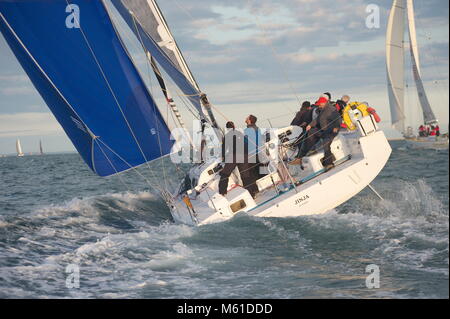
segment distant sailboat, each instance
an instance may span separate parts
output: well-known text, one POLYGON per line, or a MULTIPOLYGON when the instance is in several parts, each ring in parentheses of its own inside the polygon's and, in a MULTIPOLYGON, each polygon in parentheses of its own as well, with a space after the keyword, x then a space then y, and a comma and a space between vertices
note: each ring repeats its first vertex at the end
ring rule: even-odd
POLYGON ((40 155, 44 155, 42 144, 42 142, 40 139, 39 144, 39 153, 40 155))
POLYGON ((442 146, 448 145, 448 136, 440 138, 435 137, 425 138, 421 138, 414 136, 412 127, 406 128, 405 123, 406 118, 405 109, 405 42, 404 40, 406 17, 408 22, 411 61, 412 69, 425 126, 434 126, 438 125, 438 121, 432 109, 424 87, 421 75, 420 65, 415 22, 413 0, 394 0, 388 22, 386 41, 386 54, 388 85, 388 89, 391 112, 391 120, 394 127, 403 134, 405 138, 410 145, 415 147, 442 146))
POLYGON ((19 139, 18 138, 16 142, 16 146, 17 156, 19 157, 23 157, 24 155, 23 151, 22 150, 21 144, 19 139))

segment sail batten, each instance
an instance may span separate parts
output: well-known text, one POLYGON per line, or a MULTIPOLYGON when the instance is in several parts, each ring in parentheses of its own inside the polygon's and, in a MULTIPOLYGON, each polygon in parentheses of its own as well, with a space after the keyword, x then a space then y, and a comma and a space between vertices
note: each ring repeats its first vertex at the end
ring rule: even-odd
POLYGON ((170 133, 153 99, 117 35, 104 5, 102 1, 76 0, 70 1, 70 5, 79 6, 82 17, 79 28, 71 28, 66 25, 68 1, 62 0, 47 1, 41 0, 25 0, 18 2, 0 2, 0 29, 16 57, 82 157, 91 169, 101 176, 112 175, 168 154, 171 148, 170 133))

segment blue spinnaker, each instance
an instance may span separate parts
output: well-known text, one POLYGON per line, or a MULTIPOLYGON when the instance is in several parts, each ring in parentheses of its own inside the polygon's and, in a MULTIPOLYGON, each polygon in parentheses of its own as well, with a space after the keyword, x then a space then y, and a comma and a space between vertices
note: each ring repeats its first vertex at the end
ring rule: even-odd
POLYGON ((25 71, 86 163, 100 176, 108 176, 134 167, 168 154, 173 143, 170 139, 170 132, 156 105, 116 32, 102 1, 82 0, 24 0, 18 1, 0 0, 0 30, 25 71))

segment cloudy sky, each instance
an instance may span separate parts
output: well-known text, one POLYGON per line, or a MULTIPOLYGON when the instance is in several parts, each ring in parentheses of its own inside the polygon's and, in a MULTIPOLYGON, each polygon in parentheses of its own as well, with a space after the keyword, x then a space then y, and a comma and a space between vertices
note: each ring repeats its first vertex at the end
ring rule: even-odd
MULTIPOLYGON (((240 124, 248 113, 252 113, 259 117, 261 127, 267 126, 266 118, 277 118, 272 121, 274 125, 289 124, 291 113, 298 109, 299 101, 316 99, 322 92, 329 91, 336 97, 348 93, 354 100, 367 101, 377 109, 383 120, 382 127, 390 138, 399 136, 390 126, 385 67, 385 36, 388 13, 392 4, 389 0, 162 0, 159 4, 200 86, 223 116, 219 116, 222 122, 229 118, 240 124), (367 6, 371 4, 377 4, 380 9, 380 28, 366 28, 367 6)), ((15 139, 20 137, 25 152, 36 152, 41 138, 47 152, 72 151, 73 147, 18 63, 0 34, 0 154, 15 153, 15 139)), ((449 5, 447 0, 415 0, 416 18, 423 78, 432 105, 441 123, 442 130, 447 131, 448 125, 449 41, 448 29, 449 5)), ((416 94, 411 86, 406 98, 409 107, 407 113, 409 124, 417 126, 421 121, 416 94)), ((412 85, 412 73, 407 71, 407 82, 412 85)))

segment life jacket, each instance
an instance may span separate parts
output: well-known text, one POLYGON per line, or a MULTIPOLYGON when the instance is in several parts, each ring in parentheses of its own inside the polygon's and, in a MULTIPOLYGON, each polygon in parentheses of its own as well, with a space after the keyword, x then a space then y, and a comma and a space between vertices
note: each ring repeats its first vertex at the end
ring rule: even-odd
POLYGON ((347 105, 344 109, 342 115, 343 119, 343 123, 346 124, 347 128, 351 131, 356 130, 357 128, 355 124, 352 120, 352 116, 349 114, 352 113, 354 109, 359 111, 362 117, 370 115, 367 109, 367 106, 363 103, 356 102, 352 102, 347 105))

